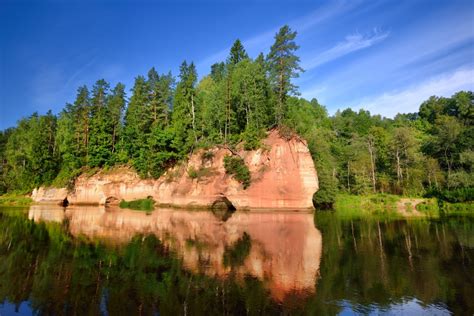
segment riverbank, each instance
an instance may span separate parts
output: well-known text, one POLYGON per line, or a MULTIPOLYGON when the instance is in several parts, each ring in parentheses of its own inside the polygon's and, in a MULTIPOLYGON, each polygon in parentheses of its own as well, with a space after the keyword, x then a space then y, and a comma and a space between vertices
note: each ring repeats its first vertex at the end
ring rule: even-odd
POLYGON ((12 193, 8 193, 10 194, 0 195, 0 206, 20 206, 18 207, 30 206, 33 202, 33 200, 29 197, 25 195, 18 194, 12 193))
POLYGON ((374 216, 403 217, 407 218, 414 217, 435 217, 440 215, 440 213, 447 213, 452 214, 456 213, 469 214, 474 214, 474 202, 452 203, 441 201, 435 198, 406 197, 394 195, 386 194, 356 195, 342 194, 337 194, 333 209, 336 214, 342 217, 359 217, 374 216))

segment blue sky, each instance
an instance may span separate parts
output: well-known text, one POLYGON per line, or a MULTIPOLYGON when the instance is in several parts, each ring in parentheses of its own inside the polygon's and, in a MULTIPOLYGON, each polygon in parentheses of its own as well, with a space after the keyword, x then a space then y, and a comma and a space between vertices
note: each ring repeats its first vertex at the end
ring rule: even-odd
POLYGON ((278 27, 287 24, 298 33, 297 40, 301 64, 306 71, 297 80, 302 96, 309 99, 315 97, 333 113, 338 109, 349 107, 367 109, 374 113, 390 117, 399 112, 415 112, 422 101, 432 95, 449 96, 459 90, 474 90, 474 1, 274 1, 266 0, 242 2, 230 1, 99 1, 10 1, 0 0, 0 124, 0 129, 13 126, 18 119, 34 112, 44 113, 51 108, 57 114, 66 103, 74 100, 77 87, 84 84, 91 86, 97 79, 104 78, 112 84, 124 82, 129 92, 137 75, 144 74, 154 65, 160 73, 171 71, 177 76, 179 64, 185 59, 195 62, 200 76, 207 75, 212 63, 224 60, 234 40, 240 38, 252 58, 260 52, 267 53, 278 27))

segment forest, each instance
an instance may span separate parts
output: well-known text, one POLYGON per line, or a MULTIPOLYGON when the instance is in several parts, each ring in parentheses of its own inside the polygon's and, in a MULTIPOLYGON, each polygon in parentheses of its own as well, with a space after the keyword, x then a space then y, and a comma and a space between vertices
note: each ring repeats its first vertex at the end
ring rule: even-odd
POLYGON ((55 115, 50 111, 43 115, 36 113, 19 121, 17 126, 0 132, 0 194, 8 192, 28 192, 39 185, 67 186, 81 173, 124 164, 131 165, 143 178, 157 178, 169 167, 185 159, 193 150, 215 146, 233 147, 241 143, 246 150, 256 149, 269 129, 278 128, 282 135, 297 133, 307 141, 318 171, 320 190, 314 197, 316 205, 331 207, 336 193, 343 192, 353 194, 388 193, 412 196, 435 195, 454 202, 474 200, 474 95, 472 91, 460 91, 449 97, 431 97, 421 104, 417 113, 398 114, 394 119, 372 114, 368 111, 347 109, 330 116, 326 108, 315 99, 307 100, 299 97, 298 87, 294 85, 294 80, 303 70, 297 55, 296 32, 284 25, 277 33, 267 56, 261 53, 254 59, 248 55, 240 40, 235 41, 226 60, 212 65, 209 73, 199 80, 194 63, 185 61, 181 64, 178 79, 169 72, 161 73, 152 67, 147 74, 137 76, 129 94, 123 84, 119 83, 112 87, 103 79, 98 80, 90 89, 86 86, 79 87, 74 103, 67 103, 59 114, 55 115))

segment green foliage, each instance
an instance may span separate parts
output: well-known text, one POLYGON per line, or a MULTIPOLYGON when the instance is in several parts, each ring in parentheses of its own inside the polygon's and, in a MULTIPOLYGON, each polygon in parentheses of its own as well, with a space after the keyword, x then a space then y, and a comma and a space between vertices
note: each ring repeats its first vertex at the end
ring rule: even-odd
POLYGON ((352 218, 363 217, 369 215, 398 216, 396 209, 396 204, 399 199, 399 197, 393 195, 381 194, 360 196, 354 195, 340 194, 335 197, 334 209, 337 215, 341 217, 347 217, 352 218))
POLYGON ((243 184, 244 189, 248 188, 251 183, 251 177, 250 172, 243 159, 237 156, 224 156, 224 166, 227 174, 231 175, 238 181, 243 184))
POLYGON ((150 198, 145 198, 147 199, 141 199, 129 201, 122 200, 119 204, 120 209, 121 208, 127 208, 135 210, 151 211, 154 210, 154 206, 155 202, 154 200, 150 198))
POLYGON ((291 30, 288 25, 284 25, 275 36, 275 42, 271 47, 267 59, 268 68, 273 89, 277 98, 277 105, 275 110, 276 120, 278 125, 283 121, 286 109, 286 101, 288 93, 295 93, 297 87, 291 83, 291 78, 297 78, 303 69, 299 66, 299 57, 293 53, 300 47, 294 41, 297 33, 291 30))
POLYGON ((474 187, 465 187, 463 188, 454 189, 448 190, 441 190, 433 189, 429 191, 424 195, 427 197, 434 197, 439 200, 448 202, 453 203, 465 202, 474 201, 474 187))
POLYGON ((257 130, 254 128, 249 128, 244 131, 243 135, 244 145, 244 150, 255 150, 261 147, 262 146, 261 139, 265 137, 265 132, 261 130, 257 130))
POLYGON ((201 159, 202 163, 204 163, 208 161, 212 161, 214 157, 214 152, 210 151, 204 151, 201 155, 201 159))
POLYGON ((192 165, 188 170, 187 172, 189 177, 192 179, 194 179, 198 178, 198 172, 192 165))
POLYGON ((1 195, 0 196, 0 206, 28 206, 33 202, 31 198, 27 197, 24 195, 20 195, 12 193, 1 195))
POLYGON ((234 65, 238 64, 241 61, 248 58, 248 56, 240 40, 238 38, 234 43, 232 47, 231 46, 230 55, 228 61, 229 64, 234 65))
POLYGON ((470 215, 474 215, 474 202, 470 202, 448 203, 446 202, 441 204, 441 209, 444 214, 451 215, 457 215, 455 214, 463 215, 465 214, 470 215))
POLYGON ((313 203, 316 209, 332 209, 336 200, 336 197, 338 193, 337 183, 336 180, 329 175, 325 172, 320 172, 318 179, 320 188, 313 196, 313 203))
MULTIPOLYGON (((314 98, 310 101, 297 97, 298 91, 292 81, 301 71, 297 55, 296 32, 284 25, 278 32, 267 56, 261 53, 254 59, 248 55, 240 40, 235 41, 226 60, 212 65, 209 75, 204 75, 200 81, 194 63, 182 62, 178 81, 169 73, 160 74, 152 67, 145 76, 136 76, 128 103, 124 85, 119 83, 113 88, 103 79, 97 81, 90 90, 85 86, 79 87, 74 102, 68 105, 56 116, 49 112, 45 115, 34 114, 19 121, 16 127, 0 132, 0 193, 18 190, 29 191, 40 185, 68 186, 72 189, 73 181, 80 173, 93 168, 106 168, 120 164, 131 165, 142 178, 158 178, 168 169, 197 150, 222 145, 233 148, 242 142, 245 150, 254 150, 262 147, 261 140, 269 129, 277 127, 282 138, 293 139, 296 131, 299 140, 307 142, 318 173, 320 188, 313 198, 316 208, 332 208, 337 193, 362 194, 387 193, 419 197, 431 190, 448 191, 474 187, 474 94, 470 91, 460 91, 449 97, 431 97, 421 104, 418 113, 399 114, 393 119, 372 115, 369 111, 344 109, 329 117, 327 109, 314 98)), ((247 187, 250 183, 250 174, 236 166, 232 174, 247 187)), ((198 169, 189 176, 199 178, 198 169)), ((463 200, 473 198, 469 193, 463 200)))
POLYGON ((20 120, 17 127, 9 133, 7 144, 3 147, 4 151, 2 154, 5 158, 6 163, 2 167, 2 177, 7 185, 9 190, 31 190, 36 186, 43 184, 49 184, 54 178, 58 170, 58 162, 59 158, 57 154, 55 142, 56 123, 57 123, 56 117, 50 111, 45 115, 41 116, 36 113, 30 117, 20 120))
POLYGON ((213 168, 201 167, 197 169, 193 166, 191 166, 187 171, 188 176, 192 179, 196 179, 199 180, 203 178, 208 177, 214 174, 214 173, 212 169, 213 168))
POLYGON ((416 209, 418 211, 430 216, 435 216, 439 215, 439 209, 440 211, 439 205, 437 199, 433 198, 431 199, 427 199, 421 203, 417 204, 416 209))

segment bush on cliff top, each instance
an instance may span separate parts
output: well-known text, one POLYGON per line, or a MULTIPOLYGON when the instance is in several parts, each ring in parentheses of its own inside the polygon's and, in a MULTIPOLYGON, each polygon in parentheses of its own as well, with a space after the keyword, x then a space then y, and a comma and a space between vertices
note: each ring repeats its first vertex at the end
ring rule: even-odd
POLYGON ((243 184, 244 189, 249 188, 251 181, 251 177, 250 172, 243 159, 239 157, 235 156, 225 156, 224 159, 224 166, 226 173, 231 175, 238 181, 243 184))

